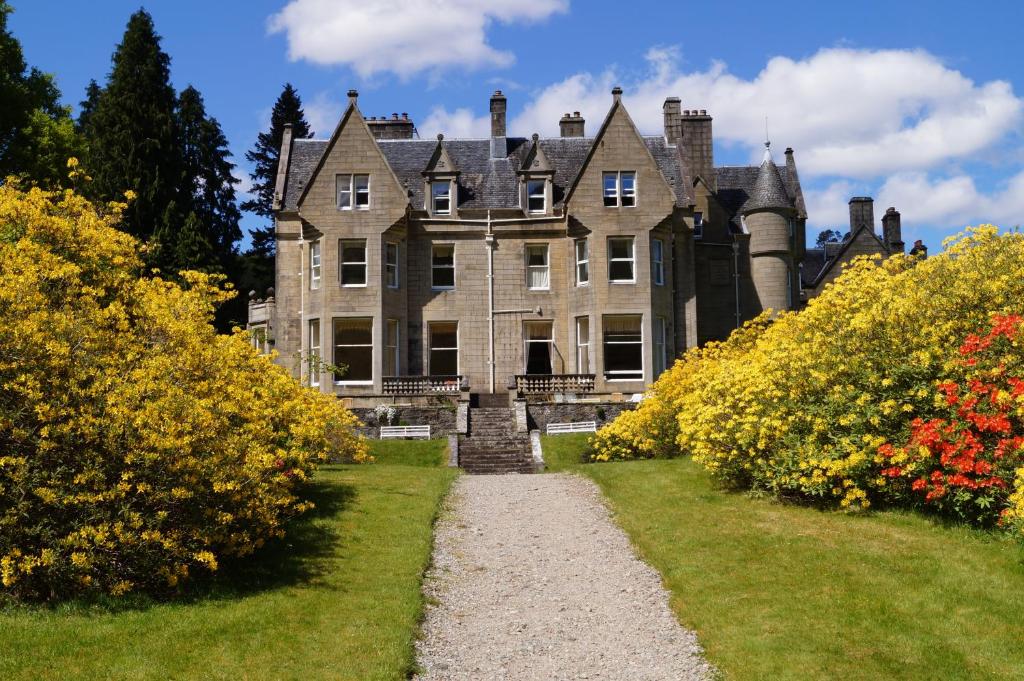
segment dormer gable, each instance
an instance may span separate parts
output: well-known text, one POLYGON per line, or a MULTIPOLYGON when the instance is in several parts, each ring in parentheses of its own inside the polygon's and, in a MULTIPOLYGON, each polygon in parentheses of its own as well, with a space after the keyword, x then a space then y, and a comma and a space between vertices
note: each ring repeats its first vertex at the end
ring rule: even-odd
POLYGON ((425 176, 454 176, 458 175, 459 171, 446 147, 443 134, 438 134, 438 143, 427 165, 421 173, 425 176))
POLYGON ((532 144, 524 159, 521 167, 517 172, 522 175, 553 175, 555 171, 539 143, 539 135, 535 132, 532 137, 532 144))
POLYGON ((535 132, 532 137, 532 143, 517 174, 519 178, 519 184, 520 204, 527 215, 538 217, 552 215, 553 191, 552 182, 555 172, 554 166, 550 162, 539 143, 539 135, 535 132))
POLYGON ((453 218, 457 216, 458 203, 458 179, 459 171, 445 144, 443 134, 438 134, 435 149, 422 173, 424 180, 424 208, 431 217, 448 218, 453 218))

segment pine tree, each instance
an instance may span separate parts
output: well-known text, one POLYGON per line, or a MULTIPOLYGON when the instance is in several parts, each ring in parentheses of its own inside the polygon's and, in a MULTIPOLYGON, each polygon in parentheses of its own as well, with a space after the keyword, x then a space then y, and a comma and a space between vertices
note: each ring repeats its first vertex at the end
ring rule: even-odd
POLYGON ((93 177, 89 190, 99 200, 121 200, 128 189, 137 195, 124 214, 123 224, 126 231, 143 239, 149 238, 165 219, 167 228, 180 224, 183 214, 167 212, 176 196, 181 175, 181 153, 175 121, 176 99, 169 72, 170 57, 162 51, 151 16, 142 9, 131 16, 121 43, 116 48, 108 81, 88 118, 88 146, 87 169, 93 177))
MULTIPOLYGON (((271 218, 281 147, 285 125, 291 123, 293 138, 310 138, 313 134, 305 118, 300 96, 290 83, 286 83, 272 110, 270 129, 258 135, 257 141, 253 148, 246 153, 246 159, 253 164, 251 198, 241 205, 242 210, 249 211, 266 218, 271 218)), ((249 230, 252 241, 250 249, 241 257, 242 278, 241 283, 243 293, 252 289, 261 293, 274 284, 274 229, 272 224, 265 227, 249 230)))
POLYGON ((86 89, 86 96, 84 100, 80 102, 79 114, 75 124, 78 131, 84 134, 88 134, 91 117, 97 108, 99 100, 102 94, 102 89, 98 84, 95 79, 92 79, 86 89))
POLYGON ((225 135, 216 119, 207 116, 202 96, 194 87, 190 86, 180 94, 177 115, 181 147, 183 153, 182 196, 180 200, 183 206, 188 206, 189 217, 197 220, 203 239, 217 256, 223 270, 230 269, 235 253, 235 243, 241 239, 240 212, 236 204, 235 178, 225 135))

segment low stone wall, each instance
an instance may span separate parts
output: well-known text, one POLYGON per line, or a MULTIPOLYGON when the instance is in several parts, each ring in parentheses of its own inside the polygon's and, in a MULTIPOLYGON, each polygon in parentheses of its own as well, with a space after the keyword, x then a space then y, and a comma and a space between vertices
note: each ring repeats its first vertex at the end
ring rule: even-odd
POLYGON ((599 429, 605 423, 615 419, 622 412, 636 408, 636 403, 627 402, 585 403, 570 403, 531 404, 527 406, 528 422, 530 430, 537 429, 544 432, 548 423, 562 423, 586 421, 596 421, 599 429))
MULTIPOLYGON (((457 406, 453 403, 450 407, 440 406, 395 406, 396 416, 390 425, 431 425, 431 438, 445 437, 456 432, 457 406)), ((372 439, 377 439, 379 435, 379 426, 373 409, 364 407, 353 407, 349 409, 366 425, 356 429, 361 434, 372 439)))

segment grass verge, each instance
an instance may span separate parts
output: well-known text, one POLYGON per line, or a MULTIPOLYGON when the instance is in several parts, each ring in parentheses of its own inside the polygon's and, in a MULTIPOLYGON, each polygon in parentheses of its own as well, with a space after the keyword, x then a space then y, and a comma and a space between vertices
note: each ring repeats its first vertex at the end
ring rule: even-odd
POLYGON ((962 527, 947 527, 915 514, 882 512, 860 516, 820 511, 718 490, 703 470, 688 460, 650 461, 582 465, 577 462, 587 437, 559 436, 544 439, 545 458, 551 470, 572 470, 590 477, 601 487, 621 527, 628 533, 643 558, 661 572, 681 622, 697 632, 710 660, 730 679, 1024 679, 1024 588, 1024 548, 1010 540, 962 527))
POLYGON ((178 678, 243 679, 397 679, 404 678, 414 662, 414 640, 422 611, 421 576, 430 558, 433 520, 456 472, 442 467, 446 442, 435 441, 372 443, 377 463, 360 466, 326 466, 319 471, 311 491, 318 508, 293 525, 285 541, 268 548, 246 564, 227 568, 225 574, 186 601, 162 603, 142 602, 91 605, 73 603, 51 608, 11 607, 0 611, 1 632, 0 679, 155 679, 178 678))

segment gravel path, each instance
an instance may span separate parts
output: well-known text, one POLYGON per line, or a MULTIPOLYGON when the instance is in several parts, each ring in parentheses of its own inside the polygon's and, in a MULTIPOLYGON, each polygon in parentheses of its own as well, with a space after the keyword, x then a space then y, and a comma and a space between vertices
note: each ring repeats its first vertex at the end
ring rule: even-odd
POLYGON ((532 475, 462 476, 457 482, 436 530, 434 562, 424 587, 429 601, 422 640, 418 644, 419 679, 631 679, 704 679, 713 676, 693 633, 681 628, 668 608, 668 595, 657 572, 638 559, 623 532, 612 521, 593 482, 566 474, 532 475))

